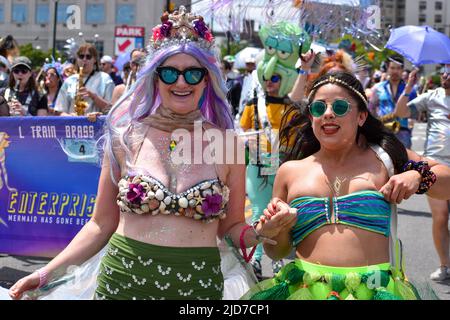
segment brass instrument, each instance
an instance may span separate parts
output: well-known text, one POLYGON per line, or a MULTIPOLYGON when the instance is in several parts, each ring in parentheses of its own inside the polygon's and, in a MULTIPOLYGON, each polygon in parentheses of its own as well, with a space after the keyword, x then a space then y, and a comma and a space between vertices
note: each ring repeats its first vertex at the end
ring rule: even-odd
MULTIPOLYGON (((19 93, 20 81, 21 80, 16 80, 14 89, 12 90, 10 90, 7 100, 8 103, 12 102, 16 102, 18 101, 17 96, 18 91, 19 93)), ((14 110, 13 111, 11 107, 9 111, 11 116, 19 116, 21 115, 19 111, 14 110)))
POLYGON ((79 96, 79 89, 84 86, 83 77, 83 67, 80 67, 79 72, 79 78, 75 97, 74 106, 74 110, 78 116, 85 116, 86 114, 86 110, 89 106, 88 102, 83 99, 83 98, 79 96))
POLYGON ((395 134, 399 132, 401 126, 399 121, 395 120, 397 117, 392 113, 390 113, 386 115, 379 118, 381 119, 379 119, 384 125, 384 126, 395 134))

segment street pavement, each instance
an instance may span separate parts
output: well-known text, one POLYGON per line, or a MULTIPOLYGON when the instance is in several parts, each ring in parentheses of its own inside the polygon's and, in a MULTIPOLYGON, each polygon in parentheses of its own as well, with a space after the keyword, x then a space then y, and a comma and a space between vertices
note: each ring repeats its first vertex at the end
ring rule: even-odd
MULTIPOLYGON (((450 280, 445 281, 440 283, 429 280, 429 274, 434 271, 439 265, 439 261, 435 251, 431 232, 432 228, 432 220, 426 197, 422 195, 415 195, 400 205, 399 206, 398 233, 404 248, 404 258, 406 267, 406 271, 408 278, 414 281, 430 285, 436 292, 440 299, 450 300, 450 280)), ((18 279, 45 265, 49 260, 44 258, 20 257, 16 257, 5 255, 0 255, 0 286, 8 288, 18 279)), ((426 124, 420 123, 416 123, 414 130, 413 148, 417 153, 422 153, 425 139, 425 134, 426 124)), ((265 255, 262 262, 263 266, 263 277, 272 277, 271 262, 265 255)), ((291 255, 290 259, 285 259, 285 263, 294 258, 291 255)))

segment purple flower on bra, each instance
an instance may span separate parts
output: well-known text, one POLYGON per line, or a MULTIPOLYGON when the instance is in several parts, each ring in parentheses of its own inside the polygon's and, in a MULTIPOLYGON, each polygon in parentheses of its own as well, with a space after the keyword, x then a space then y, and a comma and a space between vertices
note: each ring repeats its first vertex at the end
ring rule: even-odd
POLYGON ((214 195, 207 195, 205 200, 203 201, 202 206, 202 210, 204 213, 206 217, 212 216, 214 214, 218 213, 221 209, 222 202, 223 198, 220 194, 216 194, 214 195))
POLYGON ((141 204, 142 201, 146 194, 145 189, 142 185, 138 184, 130 184, 129 186, 129 190, 126 197, 127 197, 127 200, 134 204, 141 204))

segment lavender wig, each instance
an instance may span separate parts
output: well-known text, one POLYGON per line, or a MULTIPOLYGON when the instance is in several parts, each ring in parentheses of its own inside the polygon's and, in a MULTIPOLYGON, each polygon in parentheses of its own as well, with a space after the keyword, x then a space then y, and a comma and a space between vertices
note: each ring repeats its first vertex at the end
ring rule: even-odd
POLYGON ((148 56, 145 64, 139 73, 136 83, 121 98, 113 107, 106 120, 105 148, 111 163, 112 172, 119 169, 119 162, 115 153, 123 154, 127 167, 132 166, 131 157, 132 146, 143 139, 142 131, 142 120, 155 112, 162 102, 155 81, 157 67, 170 57, 182 53, 189 54, 198 60, 200 64, 208 70, 207 79, 203 102, 200 108, 204 119, 221 129, 234 129, 234 124, 231 109, 226 97, 227 91, 224 79, 220 70, 219 60, 212 50, 206 50, 201 48, 193 42, 189 42, 163 48, 148 56), (142 135, 137 134, 140 130, 142 135))

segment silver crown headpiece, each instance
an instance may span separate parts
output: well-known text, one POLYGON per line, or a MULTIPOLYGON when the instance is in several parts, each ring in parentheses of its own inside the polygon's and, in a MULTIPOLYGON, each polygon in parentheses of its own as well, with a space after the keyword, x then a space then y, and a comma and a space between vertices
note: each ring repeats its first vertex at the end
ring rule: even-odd
POLYGON ((153 31, 148 48, 149 53, 151 54, 164 48, 185 43, 195 42, 197 46, 210 51, 214 45, 214 38, 211 32, 208 28, 202 16, 198 16, 187 12, 185 6, 180 6, 179 10, 175 11, 170 14, 166 12, 161 18, 161 24, 153 28, 153 31))

